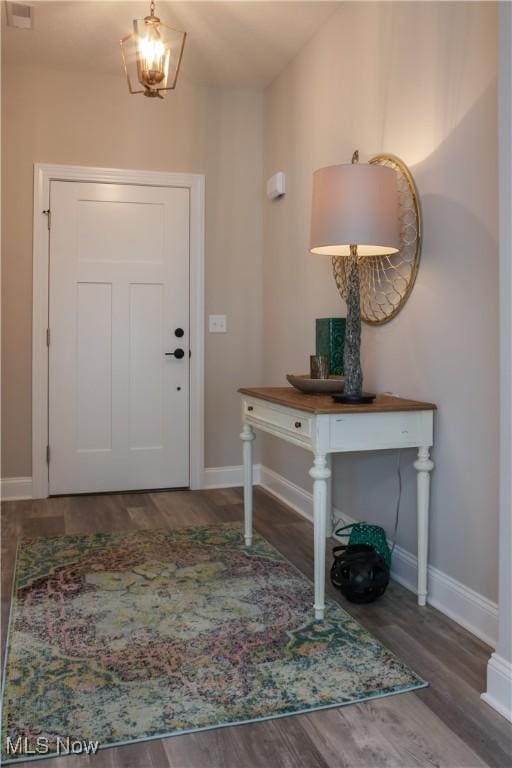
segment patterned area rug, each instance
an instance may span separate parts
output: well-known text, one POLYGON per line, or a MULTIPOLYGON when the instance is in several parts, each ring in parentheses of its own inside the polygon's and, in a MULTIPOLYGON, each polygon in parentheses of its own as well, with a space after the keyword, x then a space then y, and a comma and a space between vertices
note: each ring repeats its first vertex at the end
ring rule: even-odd
POLYGON ((313 621, 313 585, 265 540, 256 535, 252 549, 245 549, 240 524, 24 540, 19 547, 14 601, 11 612, 4 692, 2 752, 6 762, 24 757, 12 747, 46 758, 69 740, 97 740, 104 746, 277 717, 346 704, 425 687, 426 683, 391 654, 332 600, 328 600, 325 622, 313 621), (46 744, 48 752, 38 753, 38 743, 46 744))

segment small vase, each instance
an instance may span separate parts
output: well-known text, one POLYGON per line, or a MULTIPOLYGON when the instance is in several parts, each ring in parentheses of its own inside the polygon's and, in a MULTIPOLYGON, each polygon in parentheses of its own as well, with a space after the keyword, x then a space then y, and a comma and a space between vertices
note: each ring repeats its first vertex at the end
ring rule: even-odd
POLYGON ((329 357, 326 355, 310 355, 310 377, 313 379, 327 379, 329 376, 329 357))

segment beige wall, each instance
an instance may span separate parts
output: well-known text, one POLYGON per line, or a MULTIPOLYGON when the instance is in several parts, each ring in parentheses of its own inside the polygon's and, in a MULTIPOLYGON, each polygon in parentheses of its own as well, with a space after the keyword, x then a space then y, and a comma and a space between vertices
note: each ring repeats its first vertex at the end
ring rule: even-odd
POLYGON ((32 177, 34 162, 41 162, 206 173, 206 312, 228 314, 228 335, 206 336, 206 467, 240 463, 238 401, 235 386, 259 381, 261 366, 261 94, 255 91, 209 89, 196 87, 182 79, 176 92, 162 102, 129 95, 122 78, 29 69, 3 69, 3 170, 2 417, 2 477, 31 476, 31 467, 32 177), (238 286, 246 286, 243 296, 238 286))
MULTIPOLYGON (((439 406, 435 437, 430 563, 493 600, 497 599, 498 435, 498 306, 496 104, 497 9, 495 3, 344 3, 266 92, 264 106, 264 178, 281 169, 287 173, 287 196, 282 200, 264 205, 264 384, 283 385, 285 373, 307 371, 309 354, 314 348, 314 318, 345 313, 332 278, 328 259, 307 254, 312 170, 331 163, 349 162, 354 149, 359 148, 362 161, 381 151, 397 154, 411 167, 420 192, 424 219, 424 247, 418 279, 408 304, 397 318, 384 327, 363 329, 363 361, 367 388, 435 401, 439 406)), ((351 516, 383 523, 391 532, 396 488, 394 453, 342 457, 335 462, 335 504, 351 516)), ((311 487, 306 473, 311 460, 304 452, 265 438, 262 462, 302 486, 311 487)), ((398 543, 415 552, 415 480, 411 452, 405 452, 406 472, 398 543)))
MULTIPOLYGON (((357 147, 363 160, 382 150, 400 155, 412 168, 420 192, 424 218, 424 248, 418 280, 405 310, 386 327, 364 330, 364 366, 367 387, 438 402, 432 508, 431 563, 479 592, 496 600, 498 409, 496 74, 496 6, 492 3, 345 3, 264 94, 263 147, 260 93, 200 88, 182 80, 175 94, 158 104, 128 95, 120 78, 29 70, 4 71, 3 220, 3 298, 2 477, 31 474, 31 352, 32 166, 35 161, 207 173, 206 311, 228 314, 229 334, 206 336, 206 466, 240 464, 237 385, 285 384, 284 373, 304 370, 314 345, 314 318, 344 313, 327 260, 307 253, 312 170, 325 164, 348 161, 357 147), (262 203, 262 166, 265 178, 277 170, 286 171, 288 192, 284 200, 262 203)), ((335 503, 350 515, 380 522, 391 529, 395 494, 394 454, 343 457, 336 462, 335 503)), ((259 436, 264 463, 300 485, 308 486, 309 456, 298 450, 259 436)), ((415 480, 411 452, 407 452, 399 543, 414 552, 415 480)))

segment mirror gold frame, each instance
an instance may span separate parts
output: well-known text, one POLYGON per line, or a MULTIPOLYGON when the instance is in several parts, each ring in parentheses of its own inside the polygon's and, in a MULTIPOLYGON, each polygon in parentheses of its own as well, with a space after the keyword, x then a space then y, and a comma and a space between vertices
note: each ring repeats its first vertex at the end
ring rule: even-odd
MULTIPOLYGON (((394 155, 381 154, 371 158, 370 163, 383 165, 393 168, 397 175, 399 198, 401 248, 396 254, 381 256, 365 257, 359 261, 360 275, 361 317, 364 322, 371 325, 382 325, 393 319, 403 307, 409 297, 415 282, 420 263, 422 240, 422 224, 419 198, 413 177, 404 162, 394 155)), ((333 261, 333 270, 336 283, 342 298, 346 300, 350 260, 344 257, 334 256, 333 261)))

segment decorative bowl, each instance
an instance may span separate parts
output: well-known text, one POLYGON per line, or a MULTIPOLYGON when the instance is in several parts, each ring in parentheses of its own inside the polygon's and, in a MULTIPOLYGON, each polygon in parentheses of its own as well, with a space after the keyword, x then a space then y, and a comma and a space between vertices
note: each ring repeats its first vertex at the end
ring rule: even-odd
POLYGON ((333 375, 326 379, 313 379, 307 374, 287 374, 286 378, 291 385, 302 392, 310 394, 320 394, 339 393, 343 392, 344 386, 344 376, 333 375))

